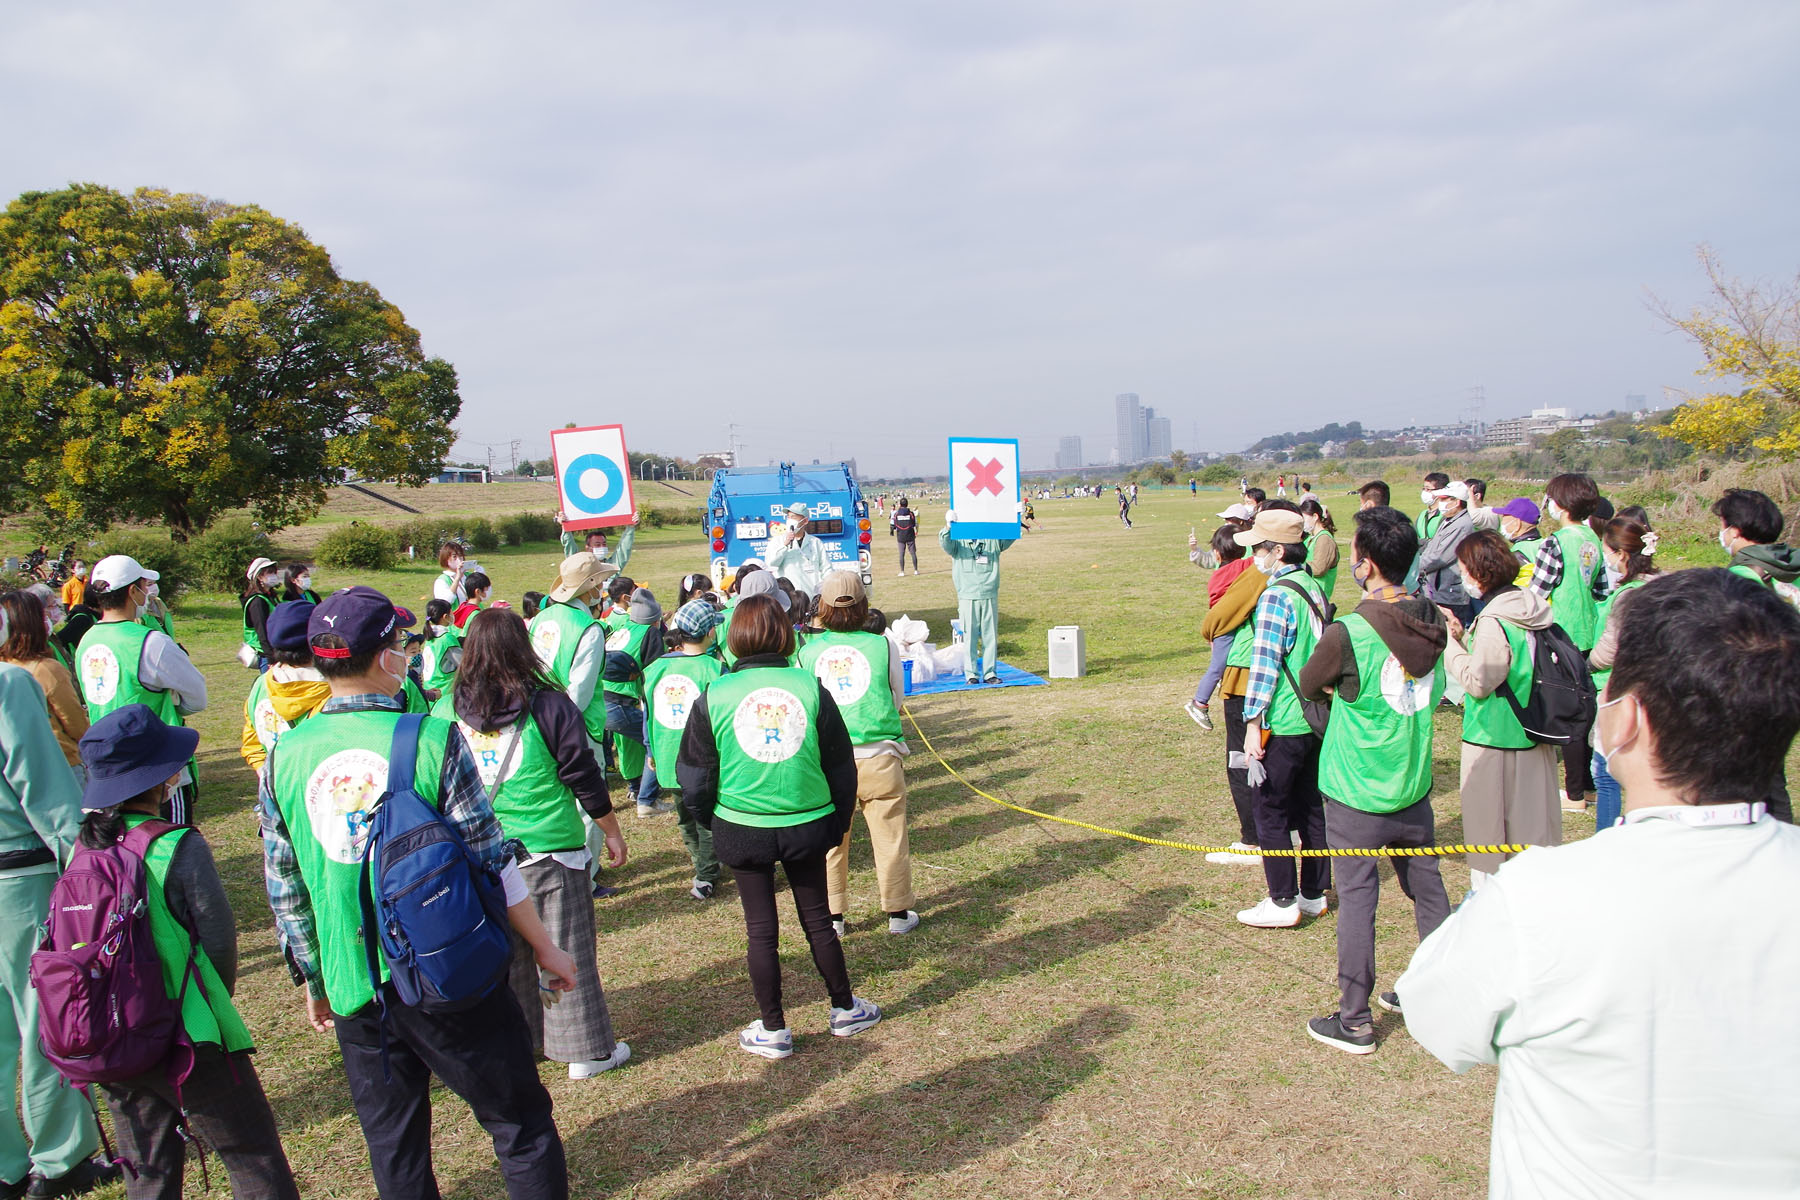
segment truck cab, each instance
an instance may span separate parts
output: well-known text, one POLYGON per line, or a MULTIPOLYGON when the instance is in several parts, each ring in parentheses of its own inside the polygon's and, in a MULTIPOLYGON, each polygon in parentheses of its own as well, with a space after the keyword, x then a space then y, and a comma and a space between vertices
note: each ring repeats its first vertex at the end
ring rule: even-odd
POLYGON ((719 583, 750 559, 766 562, 771 535, 780 531, 792 503, 804 503, 809 514, 810 534, 824 545, 833 569, 856 569, 866 587, 871 584, 871 526, 866 502, 847 462, 797 467, 793 462, 765 468, 719 468, 707 504, 705 530, 712 550, 711 575, 719 583))

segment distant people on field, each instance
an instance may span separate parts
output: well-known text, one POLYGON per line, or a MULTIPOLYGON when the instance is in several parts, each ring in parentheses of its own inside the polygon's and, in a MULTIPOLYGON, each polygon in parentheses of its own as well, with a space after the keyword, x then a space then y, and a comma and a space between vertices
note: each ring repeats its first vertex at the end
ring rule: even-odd
POLYGON ((895 539, 899 555, 899 574, 904 577, 907 557, 911 554, 914 576, 919 573, 916 544, 918 529, 917 513, 910 508, 907 497, 901 496, 890 519, 890 532, 895 539))
MULTIPOLYGON (((266 669, 268 649, 267 621, 275 605, 280 602, 281 574, 276 563, 265 557, 258 557, 247 567, 245 574, 246 581, 240 599, 242 622, 242 643, 256 656, 258 669, 266 669)), ((154 584, 157 580, 151 579, 147 583, 154 584)))

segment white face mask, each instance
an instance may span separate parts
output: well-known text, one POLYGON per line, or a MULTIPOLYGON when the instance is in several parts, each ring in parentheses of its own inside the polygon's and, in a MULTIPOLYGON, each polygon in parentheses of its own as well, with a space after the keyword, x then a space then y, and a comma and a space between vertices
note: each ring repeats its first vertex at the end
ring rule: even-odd
POLYGON ((396 692, 404 687, 408 666, 408 658, 403 652, 391 647, 384 650, 377 660, 377 669, 393 678, 396 692), (385 665, 389 655, 399 658, 400 666, 397 672, 393 672, 385 665))
POLYGON ((1727 554, 1731 553, 1730 540, 1730 534, 1727 528, 1721 528, 1718 536, 1718 540, 1721 547, 1727 554))
POLYGON ((279 576, 274 574, 265 574, 260 578, 260 582, 263 587, 271 590, 276 587, 279 582, 279 576))
POLYGON ((1260 554, 1254 556, 1253 560, 1256 568, 1265 575, 1272 575, 1279 568, 1280 560, 1272 557, 1266 559, 1260 554))
POLYGON ((147 591, 147 598, 153 598, 159 595, 159 584, 155 582, 151 582, 148 586, 147 591))
POLYGON ((1609 749, 1605 748, 1600 730, 1599 713, 1624 701, 1629 697, 1621 696, 1600 703, 1597 708, 1593 736, 1593 749, 1603 759, 1610 759, 1618 752, 1626 748, 1629 743, 1616 746, 1609 749))
POLYGON ((301 575, 296 578, 296 585, 303 590, 310 589, 312 581, 310 575, 301 575))
POLYGON ((54 617, 50 614, 46 613, 44 620, 46 635, 53 633, 56 621, 54 617))
POLYGON ((1481 588, 1465 577, 1463 584, 1465 592, 1470 599, 1475 600, 1480 599, 1484 594, 1481 588))
POLYGON ((1555 502, 1547 499, 1544 508, 1546 514, 1552 521, 1560 521, 1564 513, 1555 502))
POLYGON ((604 560, 608 553, 608 548, 604 545, 592 548, 591 552, 593 557, 597 560, 604 560))
POLYGON ((1428 507, 1433 507, 1436 502, 1432 491, 1427 489, 1421 491, 1420 496, 1422 504, 1428 507))

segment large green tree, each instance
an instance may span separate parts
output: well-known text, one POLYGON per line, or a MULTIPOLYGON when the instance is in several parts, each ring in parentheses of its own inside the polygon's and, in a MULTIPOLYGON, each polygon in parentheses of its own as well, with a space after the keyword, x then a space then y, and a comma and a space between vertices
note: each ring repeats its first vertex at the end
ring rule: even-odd
POLYGON ((344 471, 422 484, 444 460, 461 403, 451 364, 422 354, 419 335, 371 285, 340 277, 326 252, 296 227, 258 208, 147 189, 128 195, 95 184, 21 195, 0 214, 0 510, 44 510, 73 526, 93 528, 124 520, 164 522, 183 541, 229 509, 247 507, 273 528, 310 516, 344 471))

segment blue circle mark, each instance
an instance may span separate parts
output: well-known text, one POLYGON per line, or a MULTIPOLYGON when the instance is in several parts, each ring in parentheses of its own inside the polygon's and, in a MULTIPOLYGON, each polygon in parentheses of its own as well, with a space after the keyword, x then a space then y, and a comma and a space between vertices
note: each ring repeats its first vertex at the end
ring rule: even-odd
POLYGON ((572 506, 584 512, 594 515, 603 514, 616 505, 623 495, 626 485, 623 476, 616 463, 608 457, 598 454, 586 454, 576 458, 569 466, 563 477, 564 492, 572 506), (606 478, 606 488, 600 497, 590 496, 582 490, 580 480, 588 470, 598 470, 606 478))

